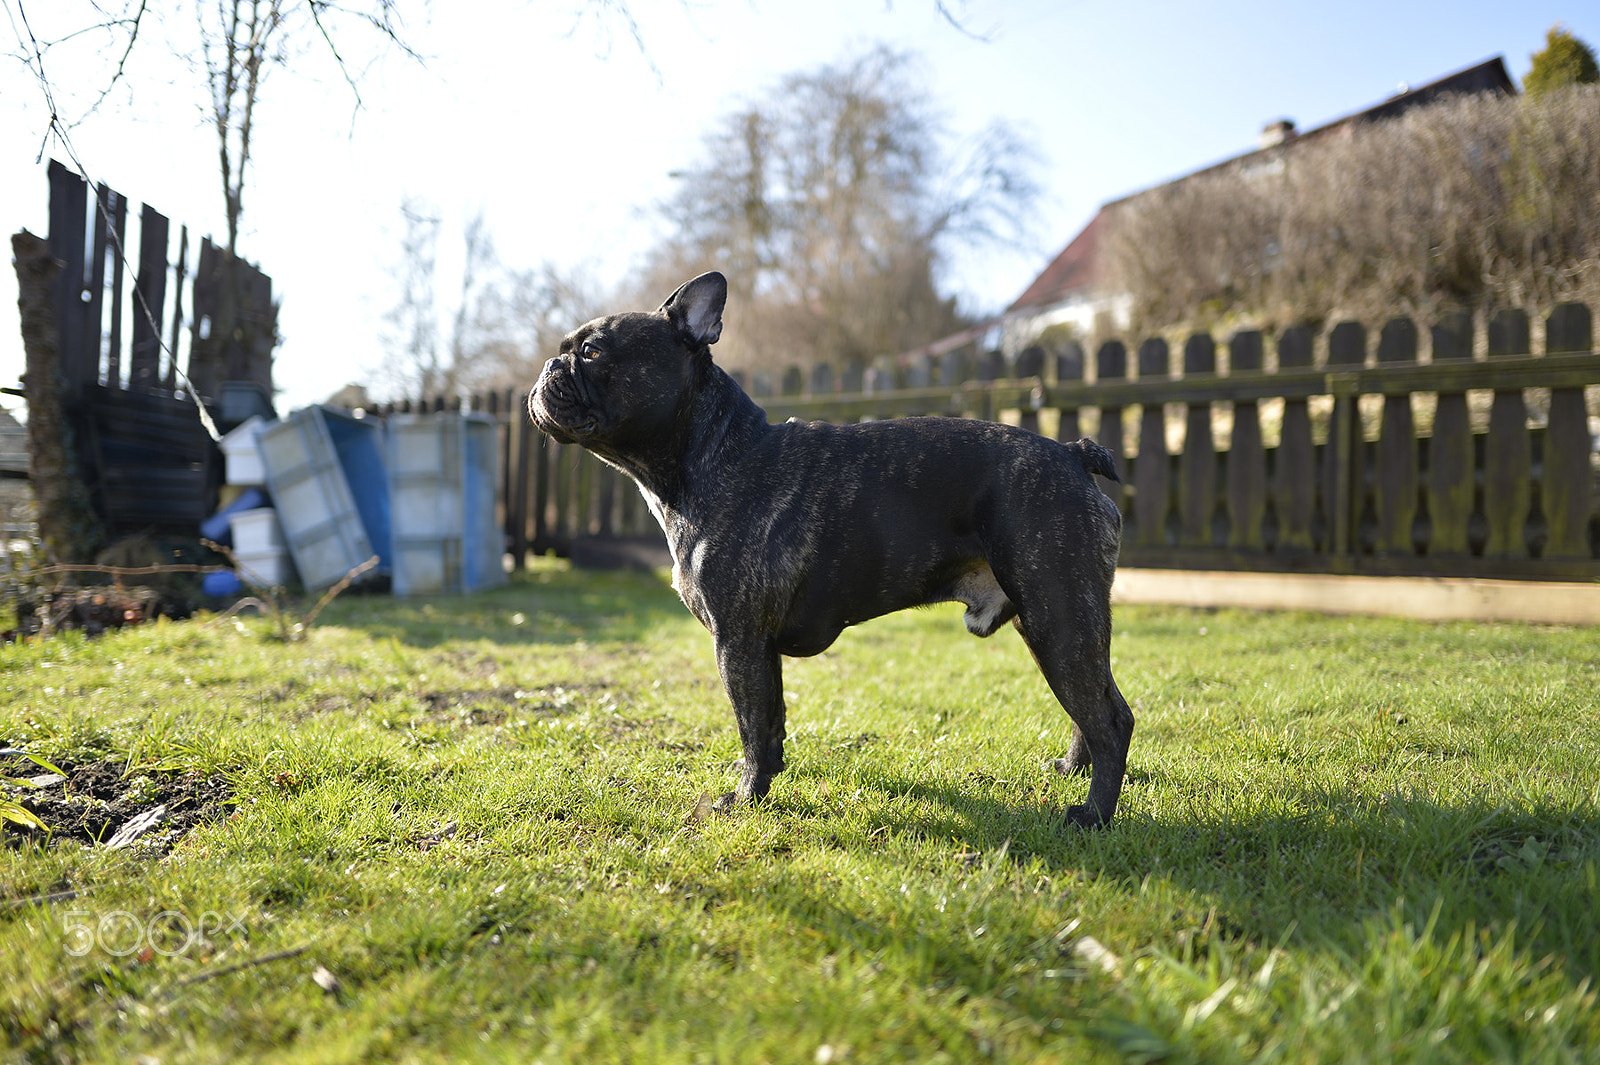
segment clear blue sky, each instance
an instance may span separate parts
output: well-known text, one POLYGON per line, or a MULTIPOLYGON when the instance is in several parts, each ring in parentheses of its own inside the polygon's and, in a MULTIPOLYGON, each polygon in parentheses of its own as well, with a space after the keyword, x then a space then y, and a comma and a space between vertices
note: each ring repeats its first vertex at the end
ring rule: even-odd
MULTIPOLYGON (((1253 147, 1264 123, 1287 116, 1306 128, 1372 105, 1398 91, 1500 54, 1518 80, 1557 21, 1594 46, 1600 45, 1600 4, 1595 1, 1299 3, 1041 0, 950 0, 974 35, 953 28, 924 0, 632 0, 646 50, 643 56, 622 27, 575 23, 563 3, 475 0, 433 6, 409 31, 427 65, 350 51, 366 70, 361 113, 333 71, 310 60, 270 76, 258 117, 255 179, 247 200, 240 249, 272 275, 283 302, 277 376, 286 408, 320 400, 347 382, 372 378, 383 357, 381 322, 397 297, 388 266, 396 257, 399 203, 407 193, 430 199, 452 223, 485 209, 502 260, 516 268, 550 261, 614 283, 661 233, 650 209, 673 188, 667 173, 697 160, 701 136, 717 116, 789 73, 844 59, 881 41, 919 56, 932 99, 959 135, 1004 117, 1038 145, 1043 196, 1030 246, 952 264, 952 281, 970 311, 996 310, 1009 302, 1104 202, 1253 147)), ((123 86, 73 132, 74 147, 91 176, 219 238, 224 234, 202 76, 171 52, 186 45, 190 7, 180 3, 149 29, 123 86)), ((0 61, 0 226, 45 231, 46 188, 38 151, 49 116, 38 87, 19 63, 0 61)), ((65 114, 79 114, 115 57, 62 47, 46 57, 65 114)), ((0 51, 14 51, 20 10, 35 24, 81 21, 88 0, 0 0, 0 51)), ((13 296, 0 298, 0 376, 9 384, 22 369, 13 296)), ((445 235, 444 291, 458 229, 445 235)))

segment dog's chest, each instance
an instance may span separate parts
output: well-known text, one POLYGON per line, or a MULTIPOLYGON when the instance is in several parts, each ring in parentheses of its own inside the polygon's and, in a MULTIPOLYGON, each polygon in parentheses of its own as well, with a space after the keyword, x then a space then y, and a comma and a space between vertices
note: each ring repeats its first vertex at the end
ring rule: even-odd
POLYGON ((672 561, 672 587, 693 615, 709 628, 710 624, 695 572, 695 538, 689 519, 682 513, 669 507, 663 500, 642 483, 636 482, 647 507, 662 529, 672 561))

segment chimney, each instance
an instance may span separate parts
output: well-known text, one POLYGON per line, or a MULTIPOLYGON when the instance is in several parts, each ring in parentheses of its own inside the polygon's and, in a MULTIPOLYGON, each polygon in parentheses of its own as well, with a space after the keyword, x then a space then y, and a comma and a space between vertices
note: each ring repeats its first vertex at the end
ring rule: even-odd
POLYGON ((1294 121, 1290 119, 1280 119, 1269 123, 1263 128, 1260 139, 1260 148, 1265 149, 1275 147, 1293 139, 1297 134, 1294 121))

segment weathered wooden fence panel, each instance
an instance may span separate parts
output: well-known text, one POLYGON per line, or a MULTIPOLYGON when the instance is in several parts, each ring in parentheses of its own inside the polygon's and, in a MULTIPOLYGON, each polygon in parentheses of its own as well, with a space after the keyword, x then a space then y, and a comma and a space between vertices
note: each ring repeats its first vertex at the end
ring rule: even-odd
MULTIPOLYGON (((1591 432, 1584 388, 1568 385, 1551 390, 1543 465, 1543 509, 1548 525, 1548 538, 1544 550, 1545 557, 1577 561, 1593 555, 1592 515, 1594 504, 1594 479, 1591 475, 1595 451, 1600 445, 1600 431, 1591 432)), ((1555 309, 1546 323, 1546 350, 1551 354, 1580 353, 1593 350, 1593 324, 1589 307, 1568 303, 1555 309)))
MULTIPOLYGON (((1228 455, 1226 479, 1230 536, 1229 547, 1242 552, 1260 552, 1266 550, 1268 496, 1267 461, 1258 402, 1252 398, 1235 401, 1231 443, 1228 455)), ((1233 372, 1259 372, 1264 369, 1263 337, 1258 331, 1246 331, 1235 335, 1230 344, 1230 366, 1233 372)))
MULTIPOLYGON (((1134 500, 1133 521, 1128 533, 1129 540, 1142 546, 1158 546, 1165 543, 1171 503, 1169 488, 1169 464, 1158 462, 1140 463, 1134 478, 1134 500)), ((1138 453, 1155 455, 1166 451, 1166 420, 1164 404, 1144 405, 1140 419, 1138 453)), ((1138 371, 1140 379, 1164 379, 1169 375, 1170 353, 1166 340, 1152 338, 1140 345, 1138 353, 1138 371)))
POLYGON ((146 203, 137 215, 137 240, 130 231, 128 198, 103 184, 91 191, 86 179, 54 160, 48 168, 50 255, 62 265, 54 293, 59 375, 66 419, 73 425, 79 462, 98 516, 113 536, 149 530, 188 534, 214 510, 220 458, 193 405, 197 393, 224 430, 244 417, 231 417, 223 393, 235 381, 252 387, 270 408, 272 343, 276 333, 269 278, 240 262, 237 285, 222 283, 222 253, 203 241, 200 267, 191 274, 187 228, 180 227, 176 257, 172 259, 170 219, 146 203), (256 323, 255 342, 243 356, 233 354, 239 330, 220 326, 242 315, 256 323), (185 288, 192 286, 192 324, 185 319, 185 288), (178 370, 187 356, 189 383, 178 370))
MULTIPOLYGON (((1427 505, 1430 518, 1430 554, 1440 558, 1465 558, 1471 554, 1473 512, 1479 493, 1475 475, 1476 447, 1471 427, 1466 389, 1445 386, 1437 391, 1433 432, 1428 441, 1427 505)), ((1432 328, 1433 365, 1446 367, 1472 358, 1475 329, 1471 316, 1461 313, 1446 318, 1432 328)))

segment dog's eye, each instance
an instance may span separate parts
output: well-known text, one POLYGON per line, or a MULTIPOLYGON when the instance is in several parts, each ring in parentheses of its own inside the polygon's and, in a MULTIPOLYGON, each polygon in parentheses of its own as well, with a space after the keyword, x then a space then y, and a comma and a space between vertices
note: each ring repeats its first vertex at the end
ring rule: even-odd
POLYGON ((601 353, 601 349, 595 341, 591 340, 585 340, 580 347, 580 356, 586 359, 591 359, 596 357, 601 353))

